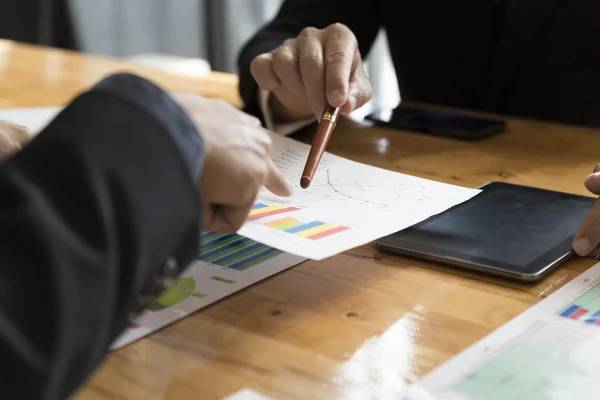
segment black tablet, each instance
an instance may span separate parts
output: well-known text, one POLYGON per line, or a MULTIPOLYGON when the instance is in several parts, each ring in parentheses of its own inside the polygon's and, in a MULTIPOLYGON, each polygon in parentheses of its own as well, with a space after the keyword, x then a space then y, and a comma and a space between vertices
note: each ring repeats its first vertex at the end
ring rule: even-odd
POLYGON ((593 198, 497 182, 493 182, 482 187, 482 192, 466 202, 412 227, 376 241, 375 245, 381 250, 408 255, 523 281, 537 281, 572 255, 572 238, 578 227, 595 202, 593 198))

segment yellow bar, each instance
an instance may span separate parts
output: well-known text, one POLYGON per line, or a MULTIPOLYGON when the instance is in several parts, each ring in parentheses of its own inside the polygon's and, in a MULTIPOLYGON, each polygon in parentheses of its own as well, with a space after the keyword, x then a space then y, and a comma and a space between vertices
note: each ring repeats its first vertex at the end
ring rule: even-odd
POLYGON ((262 208, 251 210, 249 215, 254 215, 266 213, 272 211, 278 210, 282 208, 284 208, 280 206, 270 206, 262 208))
POLYGON ((335 228, 335 227, 330 225, 324 224, 326 225, 321 225, 307 230, 296 233, 296 235, 303 237, 307 237, 316 234, 335 228))
POLYGON ((286 224, 290 222, 296 221, 296 219, 291 217, 288 217, 284 218, 267 223, 264 225, 272 228, 276 228, 281 225, 286 224))

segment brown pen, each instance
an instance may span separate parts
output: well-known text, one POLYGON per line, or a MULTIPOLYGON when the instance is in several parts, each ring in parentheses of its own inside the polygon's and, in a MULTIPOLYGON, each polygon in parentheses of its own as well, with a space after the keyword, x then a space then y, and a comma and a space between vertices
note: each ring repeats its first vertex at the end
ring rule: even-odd
POLYGON ((300 186, 304 189, 309 187, 313 179, 321 159, 324 153, 332 133, 336 125, 340 110, 340 108, 335 108, 327 105, 321 117, 306 163, 300 182, 300 186))

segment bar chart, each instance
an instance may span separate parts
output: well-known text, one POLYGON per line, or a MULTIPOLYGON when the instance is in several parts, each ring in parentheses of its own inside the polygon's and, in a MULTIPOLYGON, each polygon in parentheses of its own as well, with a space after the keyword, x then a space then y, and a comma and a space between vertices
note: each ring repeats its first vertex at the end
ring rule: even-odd
POLYGON ((262 203, 256 203, 252 208, 249 215, 248 220, 250 221, 268 217, 300 210, 300 208, 290 206, 290 207, 281 206, 277 205, 270 205, 262 203))
POLYGON ((347 231, 350 227, 331 225, 321 221, 313 221, 307 222, 291 217, 287 217, 266 223, 264 225, 271 228, 298 236, 313 240, 317 240, 325 238, 340 232, 347 231))
POLYGON ((585 293, 577 298, 571 303, 559 311, 558 315, 565 318, 582 321, 589 324, 600 325, 600 285, 598 285, 593 287, 585 293))
POLYGON ((264 245, 247 238, 237 235, 231 234, 202 233, 203 254, 199 260, 223 267, 240 271, 250 268, 283 253, 278 250, 264 245))
MULTIPOLYGON (((535 400, 568 399, 587 400, 597 399, 600 388, 600 363, 597 359, 600 355, 600 336, 593 328, 568 321, 547 324, 536 323, 524 332, 493 347, 487 357, 476 363, 474 371, 465 371, 465 376, 452 388, 463 395, 460 399, 513 400, 535 400)), ((452 399, 459 398, 453 395, 452 399)), ((442 396, 434 398, 447 398, 442 396)))

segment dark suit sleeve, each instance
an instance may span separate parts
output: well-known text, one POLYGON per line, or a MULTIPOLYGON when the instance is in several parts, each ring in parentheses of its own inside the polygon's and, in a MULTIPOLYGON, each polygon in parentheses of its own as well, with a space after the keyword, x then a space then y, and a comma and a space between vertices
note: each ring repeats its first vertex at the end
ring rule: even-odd
POLYGON ((79 96, 21 152, 0 167, 0 359, 3 364, 0 385, 3 399, 64 399, 76 389, 102 361, 110 345, 129 323, 129 315, 148 302, 144 298, 160 294, 158 283, 166 268, 172 276, 196 258, 199 252, 199 200, 193 180, 201 172, 202 142, 190 119, 165 93, 148 81, 127 74, 109 78, 90 91, 79 96))
POLYGON ((349 27, 353 32, 358 40, 360 53, 366 57, 378 33, 381 22, 379 6, 376 0, 367 1, 329 0, 287 0, 283 4, 275 18, 258 32, 243 48, 238 59, 238 65, 240 77, 239 91, 245 105, 245 111, 262 119, 257 97, 258 87, 250 72, 250 64, 256 56, 271 51, 288 39, 297 37, 304 28, 311 27, 322 29, 334 23, 341 23, 349 27))

